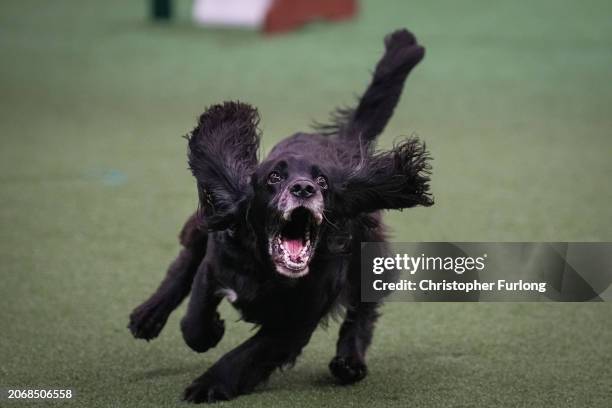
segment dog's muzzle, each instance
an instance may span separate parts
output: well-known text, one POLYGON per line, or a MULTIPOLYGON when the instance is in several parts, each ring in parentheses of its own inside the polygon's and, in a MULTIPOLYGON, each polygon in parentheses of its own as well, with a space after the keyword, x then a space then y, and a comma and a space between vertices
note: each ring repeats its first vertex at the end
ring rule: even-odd
POLYGON ((279 201, 280 218, 278 226, 270 231, 269 240, 269 252, 276 269, 281 274, 293 278, 305 276, 309 271, 308 266, 314 254, 321 224, 323 220, 323 200, 320 192, 315 190, 311 191, 302 185, 298 190, 294 184, 284 192, 279 201))

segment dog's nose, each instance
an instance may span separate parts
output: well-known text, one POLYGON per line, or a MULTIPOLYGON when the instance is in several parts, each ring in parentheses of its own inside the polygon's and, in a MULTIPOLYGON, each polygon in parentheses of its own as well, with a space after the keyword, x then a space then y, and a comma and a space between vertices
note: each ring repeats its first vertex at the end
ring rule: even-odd
POLYGON ((305 180, 300 180, 295 182, 290 188, 290 193, 297 197, 302 198, 309 198, 316 192, 314 184, 309 181, 305 180))

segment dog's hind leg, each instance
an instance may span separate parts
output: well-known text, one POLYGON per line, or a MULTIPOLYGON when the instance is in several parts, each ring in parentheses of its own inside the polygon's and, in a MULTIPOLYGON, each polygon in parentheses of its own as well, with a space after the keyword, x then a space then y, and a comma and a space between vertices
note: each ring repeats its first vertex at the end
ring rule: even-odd
POLYGON ((199 224, 195 213, 187 221, 180 234, 180 242, 183 247, 174 261, 170 264, 165 277, 154 294, 149 299, 133 310, 128 327, 135 337, 150 340, 158 336, 172 311, 178 307, 185 297, 189 294, 195 274, 205 254, 207 241, 207 229, 199 224))
POLYGON ((359 100, 357 107, 352 109, 339 109, 332 115, 334 124, 318 126, 318 130, 325 134, 332 135, 336 134, 342 139, 359 139, 363 145, 368 145, 382 132, 390 119, 401 95, 405 81, 409 73, 424 57, 425 50, 417 41, 413 34, 403 28, 390 34, 385 39, 385 52, 376 67, 370 84, 359 100))
POLYGON ((226 354, 203 374, 199 377, 185 390, 183 398, 188 401, 196 403, 230 400, 240 395, 251 392, 257 385, 267 380, 276 368, 292 365, 310 339, 313 332, 317 326, 316 322, 303 322, 302 325, 283 327, 272 327, 262 326, 256 334, 226 354))

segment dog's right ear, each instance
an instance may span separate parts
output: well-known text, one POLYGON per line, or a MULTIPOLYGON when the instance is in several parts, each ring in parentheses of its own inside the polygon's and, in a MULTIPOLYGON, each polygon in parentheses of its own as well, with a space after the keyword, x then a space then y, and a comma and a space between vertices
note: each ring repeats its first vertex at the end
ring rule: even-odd
POLYGON ((402 209, 417 206, 433 206, 433 199, 429 191, 430 173, 431 168, 429 163, 431 159, 424 144, 420 143, 418 139, 412 138, 395 145, 391 150, 376 153, 368 152, 356 167, 347 169, 342 169, 335 176, 342 181, 337 192, 338 205, 335 211, 339 214, 348 217, 354 217, 359 214, 367 213, 387 209, 402 209))
POLYGON ((224 230, 237 221, 251 193, 249 180, 259 162, 257 157, 260 138, 258 127, 259 117, 257 110, 248 104, 237 102, 226 102, 209 108, 199 117, 198 124, 188 136, 188 160, 190 169, 197 181, 200 206, 200 215, 205 218, 205 222, 210 230, 224 230))

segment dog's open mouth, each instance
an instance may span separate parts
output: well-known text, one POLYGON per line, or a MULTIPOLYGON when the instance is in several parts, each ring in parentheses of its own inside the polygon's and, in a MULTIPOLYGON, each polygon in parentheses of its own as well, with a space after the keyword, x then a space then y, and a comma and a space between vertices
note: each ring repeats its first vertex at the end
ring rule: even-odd
POLYGON ((297 207, 284 215, 279 227, 270 237, 270 254, 278 272, 286 276, 294 278, 305 276, 308 272, 308 265, 313 255, 320 223, 319 218, 314 215, 310 210, 304 207, 297 207))

